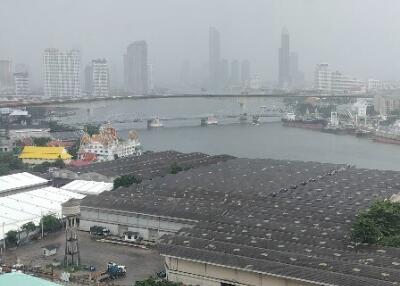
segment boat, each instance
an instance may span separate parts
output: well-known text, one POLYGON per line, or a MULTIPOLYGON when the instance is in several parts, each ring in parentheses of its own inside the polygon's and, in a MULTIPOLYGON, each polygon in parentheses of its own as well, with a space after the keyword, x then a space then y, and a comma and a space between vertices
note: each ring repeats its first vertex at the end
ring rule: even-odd
POLYGON ((247 122, 247 118, 248 120, 247 115, 248 117, 247 113, 243 113, 239 115, 239 120, 242 124, 243 123, 247 122))
POLYGON ((252 119, 252 123, 253 125, 257 125, 257 127, 260 123, 260 119, 258 115, 253 115, 252 119))
POLYGON ((327 125, 327 121, 325 119, 321 119, 316 117, 309 116, 303 117, 299 117, 297 116, 293 113, 287 113, 281 120, 283 124, 283 126, 289 127, 293 127, 309 129, 321 130, 327 125))
POLYGON ((202 118, 201 121, 201 126, 217 125, 218 123, 217 119, 216 118, 212 116, 207 116, 209 117, 202 118))
POLYGON ((373 133, 371 130, 360 129, 357 129, 355 132, 355 135, 358 137, 369 137, 374 134, 373 133))
POLYGON ((158 128, 163 127, 163 125, 160 119, 158 118, 152 118, 147 121, 147 127, 150 128, 158 128))
POLYGON ((396 120, 396 121, 393 125, 389 126, 382 126, 377 129, 376 130, 373 136, 373 140, 376 142, 392 144, 400 144, 400 120, 396 120))

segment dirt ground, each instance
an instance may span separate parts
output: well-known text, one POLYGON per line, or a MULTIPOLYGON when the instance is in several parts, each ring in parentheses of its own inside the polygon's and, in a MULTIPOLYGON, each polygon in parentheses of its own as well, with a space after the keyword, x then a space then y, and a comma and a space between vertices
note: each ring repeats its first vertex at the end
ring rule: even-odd
MULTIPOLYGON (((127 270, 127 276, 112 281, 116 285, 133 285, 135 281, 145 279, 163 269, 164 261, 156 249, 142 249, 130 246, 124 246, 101 242, 96 241, 91 239, 88 233, 79 231, 78 235, 81 261, 81 264, 95 266, 97 271, 105 270, 107 262, 111 261, 121 265, 125 265, 127 270)), ((42 240, 31 242, 14 250, 7 250, 2 256, 2 263, 10 265, 18 263, 33 266, 44 266, 56 261, 62 262, 64 256, 65 236, 64 232, 60 232, 50 235, 42 240), (51 244, 59 245, 56 255, 44 258, 42 254, 42 247, 51 244)))

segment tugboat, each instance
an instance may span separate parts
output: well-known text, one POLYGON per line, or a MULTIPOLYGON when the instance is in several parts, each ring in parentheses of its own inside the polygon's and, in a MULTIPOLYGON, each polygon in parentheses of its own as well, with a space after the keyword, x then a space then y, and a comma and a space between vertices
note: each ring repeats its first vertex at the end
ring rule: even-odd
POLYGON ((309 129, 315 129, 320 130, 324 128, 327 124, 327 121, 323 119, 318 118, 309 116, 305 117, 298 117, 293 113, 287 113, 286 116, 281 119, 283 126, 289 127, 293 127, 309 129))
POLYGON ((157 117, 152 119, 151 119, 147 121, 147 127, 150 128, 158 128, 163 127, 163 125, 159 118, 157 117))
POLYGON ((202 118, 201 121, 201 126, 217 125, 218 123, 217 119, 213 116, 207 116, 209 117, 202 118))
POLYGON ((247 113, 241 113, 239 117, 239 118, 240 123, 246 123, 248 118, 246 117, 248 116, 247 113))
POLYGON ((252 124, 257 126, 260 125, 260 119, 258 115, 253 115, 252 120, 252 124))

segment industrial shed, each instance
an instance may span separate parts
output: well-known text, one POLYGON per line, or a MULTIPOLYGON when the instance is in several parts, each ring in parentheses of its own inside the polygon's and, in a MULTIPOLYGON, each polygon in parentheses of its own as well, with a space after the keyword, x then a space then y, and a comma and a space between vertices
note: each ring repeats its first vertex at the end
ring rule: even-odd
POLYGON ((96 195, 101 193, 105 191, 111 191, 113 187, 113 183, 99 182, 93 181, 79 180, 75 180, 61 187, 61 189, 81 194, 86 195, 96 195))
POLYGON ((81 199, 85 196, 83 195, 52 187, 46 187, 44 188, 38 189, 6 196, 0 197, 0 217, 3 224, 3 230, 0 234, 0 240, 3 239, 5 234, 10 230, 17 230, 24 224, 31 221, 37 224, 43 215, 52 214, 59 216, 61 216, 61 204, 73 198, 77 198, 81 199))
POLYGON ((0 177, 0 194, 4 194, 10 192, 14 192, 21 191, 29 189, 46 185, 48 182, 48 180, 38 176, 31 174, 27 172, 23 172, 14 174, 0 177))
POLYGON ((262 159, 234 159, 212 165, 200 167, 176 174, 154 179, 129 188, 124 188, 83 199, 81 206, 81 226, 101 225, 116 233, 135 231, 141 233, 145 239, 150 239, 150 232, 157 233, 152 238, 159 241, 160 252, 165 258, 168 279, 188 285, 250 285, 254 286, 275 285, 295 286, 304 285, 352 285, 380 286, 398 285, 400 278, 400 249, 352 244, 348 235, 355 216, 359 210, 368 207, 374 200, 388 198, 400 191, 400 172, 368 170, 342 165, 262 159))

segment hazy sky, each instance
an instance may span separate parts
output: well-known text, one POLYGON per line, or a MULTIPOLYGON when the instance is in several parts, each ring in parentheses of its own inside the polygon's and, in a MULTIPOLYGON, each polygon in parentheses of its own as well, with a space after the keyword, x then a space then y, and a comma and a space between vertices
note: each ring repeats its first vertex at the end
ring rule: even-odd
POLYGON ((109 60, 113 79, 122 80, 122 57, 128 44, 136 40, 147 40, 149 47, 149 62, 153 64, 155 81, 162 84, 177 81, 182 61, 189 59, 193 66, 207 62, 208 52, 208 28, 213 25, 221 31, 222 57, 230 59, 250 59, 253 74, 257 72, 264 80, 277 80, 277 55, 282 27, 286 26, 291 35, 291 47, 299 53, 299 65, 306 75, 306 79, 311 80, 315 63, 328 62, 336 70, 362 78, 400 79, 400 35, 400 1, 396 0, 0 0, 0 59, 12 59, 14 63, 25 63, 29 65, 35 82, 40 84, 42 52, 46 47, 56 47, 62 49, 77 48, 81 50, 83 66, 92 58, 103 57, 109 60))

